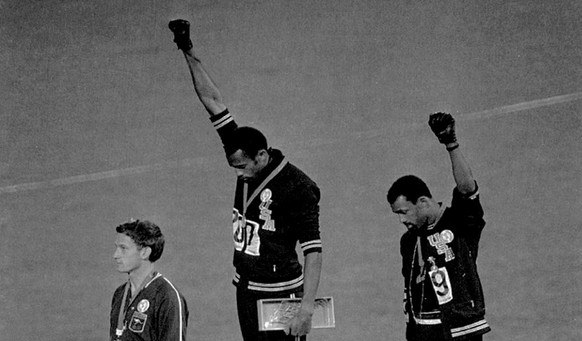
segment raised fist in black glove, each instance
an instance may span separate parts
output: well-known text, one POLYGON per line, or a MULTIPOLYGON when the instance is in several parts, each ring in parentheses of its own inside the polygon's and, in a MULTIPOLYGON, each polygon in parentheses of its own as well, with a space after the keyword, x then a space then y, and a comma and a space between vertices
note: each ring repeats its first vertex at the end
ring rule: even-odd
POLYGON ((441 112, 430 114, 428 123, 431 129, 438 139, 440 143, 444 144, 448 146, 457 142, 455 132, 455 120, 450 114, 441 112))
POLYGON ((190 38, 190 23, 186 20, 181 19, 177 19, 169 22, 169 28, 174 34, 174 41, 177 45, 178 49, 185 51, 189 50, 193 47, 192 42, 190 38))

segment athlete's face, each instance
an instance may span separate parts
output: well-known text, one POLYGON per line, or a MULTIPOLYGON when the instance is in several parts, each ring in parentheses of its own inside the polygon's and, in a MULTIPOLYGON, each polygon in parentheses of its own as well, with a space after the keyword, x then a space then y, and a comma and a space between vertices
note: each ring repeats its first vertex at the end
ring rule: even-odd
POLYGON ((407 229, 412 230, 417 230, 426 225, 427 225, 428 217, 426 209, 427 209, 427 203, 424 197, 419 198, 416 203, 411 202, 404 196, 399 196, 391 206, 393 213, 397 214, 399 218, 401 223, 405 225, 407 229))
POLYGON ((242 150, 238 150, 227 158, 230 166, 234 168, 238 178, 246 182, 252 181, 252 180, 257 178, 259 174, 268 162, 268 155, 266 151, 262 150, 253 158, 248 157, 242 150))
POLYGON ((122 273, 130 273, 141 267, 144 262, 148 259, 147 248, 139 248, 137 244, 128 236, 122 233, 118 233, 115 242, 115 251, 113 257, 117 264, 117 270, 122 273))

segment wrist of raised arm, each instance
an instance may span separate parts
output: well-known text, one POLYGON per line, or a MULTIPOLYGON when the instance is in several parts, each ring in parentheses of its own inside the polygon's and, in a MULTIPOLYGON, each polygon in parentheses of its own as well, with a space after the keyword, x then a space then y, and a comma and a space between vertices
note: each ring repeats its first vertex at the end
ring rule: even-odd
POLYGON ((455 142, 445 144, 446 150, 450 152, 458 148, 459 147, 459 143, 455 141, 455 142))

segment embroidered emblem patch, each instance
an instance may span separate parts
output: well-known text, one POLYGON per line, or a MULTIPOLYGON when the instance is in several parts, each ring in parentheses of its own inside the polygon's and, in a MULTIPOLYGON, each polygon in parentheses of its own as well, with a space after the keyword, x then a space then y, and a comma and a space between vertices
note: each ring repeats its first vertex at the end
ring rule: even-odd
POLYGON ((441 232, 441 239, 447 244, 452 242, 454 238, 454 234, 450 230, 446 229, 441 232))
POLYGON ((262 229, 270 231, 275 231, 275 221, 271 219, 272 212, 269 208, 272 202, 271 197, 272 199, 272 191, 269 189, 265 189, 260 193, 261 204, 259 205, 260 213, 259 219, 266 221, 265 222, 262 227, 262 229))
POLYGON ((427 237, 430 245, 436 248, 439 255, 445 254, 445 261, 448 262, 454 259, 455 256, 452 250, 447 244, 451 242, 454 238, 453 233, 449 230, 445 230, 440 233, 436 233, 427 237))
POLYGON ((270 189, 266 189, 262 191, 260 195, 261 202, 266 202, 270 200, 272 196, 272 191, 270 189))
POLYGON ((147 320, 147 315, 137 311, 133 313, 129 326, 129 329, 134 332, 138 333, 142 333, 144 331, 146 322, 147 320))
POLYGON ((146 299, 142 299, 137 306, 137 310, 141 313, 145 313, 148 309, 150 305, 150 302, 146 299))

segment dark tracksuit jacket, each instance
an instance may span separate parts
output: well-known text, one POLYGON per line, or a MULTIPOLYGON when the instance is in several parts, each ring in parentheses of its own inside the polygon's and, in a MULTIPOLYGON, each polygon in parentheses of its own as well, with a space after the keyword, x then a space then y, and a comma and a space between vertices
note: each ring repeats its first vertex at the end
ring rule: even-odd
POLYGON ((407 231, 401 238, 401 252, 403 263, 402 271, 405 281, 405 312, 408 316, 407 340, 426 339, 436 330, 445 330, 443 338, 449 340, 460 340, 489 332, 490 328, 485 318, 485 306, 483 292, 477 270, 476 262, 480 237, 485 224, 482 207, 479 200, 478 189, 473 195, 463 196, 455 187, 451 207, 443 208, 442 214, 434 226, 429 226, 427 230, 420 232, 407 231))
POLYGON ((128 291, 125 303, 123 332, 121 336, 116 335, 117 324, 126 287, 129 283, 122 285, 116 289, 112 301, 110 319, 110 340, 130 341, 185 341, 189 314, 186 300, 171 282, 161 274, 157 273, 153 277, 135 297, 131 297, 128 291))
MULTIPOLYGON (((295 249, 298 242, 303 253, 322 252, 322 246, 319 229, 319 209, 320 191, 316 184, 303 172, 288 162, 279 150, 269 149, 271 162, 261 173, 260 178, 248 184, 238 179, 236 188, 233 213, 233 238, 235 246, 233 264, 236 270, 233 282, 237 286, 243 286, 249 290, 266 293, 289 293, 301 291, 303 283, 302 267, 298 259, 295 249)), ((229 112, 226 111, 210 118, 221 137, 228 155, 228 136, 237 126, 229 112)))

